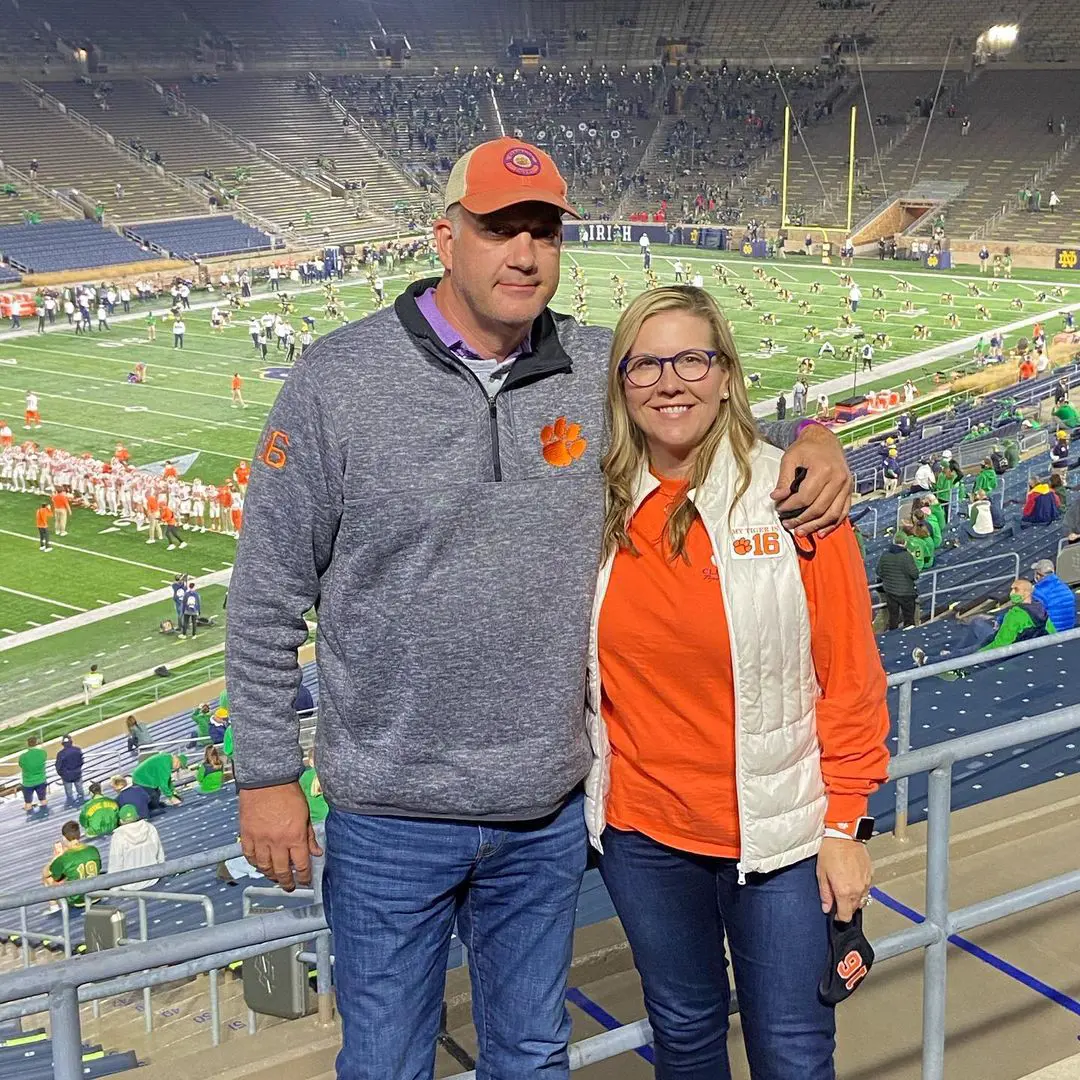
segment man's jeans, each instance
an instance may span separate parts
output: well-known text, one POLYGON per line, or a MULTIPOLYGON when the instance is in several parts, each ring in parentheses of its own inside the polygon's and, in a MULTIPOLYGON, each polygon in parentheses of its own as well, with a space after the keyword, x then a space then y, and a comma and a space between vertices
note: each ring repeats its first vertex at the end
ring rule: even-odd
POLYGON ((752 874, 739 886, 735 860, 698 856, 666 847, 641 834, 609 828, 604 831, 600 870, 630 943, 643 986, 648 1017, 653 1029, 657 1080, 730 1080, 727 1043, 730 992, 724 944, 725 933, 731 954, 745 1046, 753 1080, 834 1080, 835 1011, 818 1000, 817 986, 828 959, 828 922, 821 910, 814 857, 767 875, 752 874))
POLYGON ((82 781, 63 781, 65 793, 65 806, 70 807, 75 806, 85 801, 85 796, 82 781))
POLYGON ((565 1004, 576 904, 587 857, 582 795, 578 793, 553 817, 536 822, 488 826, 446 821, 358 815, 332 810, 326 822, 324 905, 333 933, 337 1006, 342 1018, 343 1046, 336 1063, 338 1080, 431 1080, 449 950, 454 924, 468 955, 479 1056, 477 1080, 567 1080, 570 1021, 565 1004))

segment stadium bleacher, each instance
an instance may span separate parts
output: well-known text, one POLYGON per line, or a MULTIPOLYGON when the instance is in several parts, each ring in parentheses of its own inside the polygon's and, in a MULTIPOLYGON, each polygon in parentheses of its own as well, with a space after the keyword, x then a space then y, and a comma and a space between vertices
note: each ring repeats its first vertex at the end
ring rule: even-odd
POLYGON ((157 247, 174 257, 189 260, 196 256, 202 258, 269 250, 273 248, 273 239, 264 232, 228 216, 214 216, 140 223, 124 229, 125 233, 138 243, 157 247))
POLYGON ((137 262, 160 258, 153 252, 145 251, 137 244, 93 222, 84 220, 0 226, 0 256, 14 268, 27 272, 59 271, 137 262))

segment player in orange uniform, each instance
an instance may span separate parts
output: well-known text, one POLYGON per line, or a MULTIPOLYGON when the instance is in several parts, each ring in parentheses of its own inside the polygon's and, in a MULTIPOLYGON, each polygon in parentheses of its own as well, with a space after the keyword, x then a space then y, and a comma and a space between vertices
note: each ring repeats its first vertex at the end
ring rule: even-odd
POLYGON ((5 449, 13 446, 13 434, 11 429, 5 421, 0 420, 0 449, 5 449))
POLYGON ((49 520, 53 513, 53 510, 48 502, 43 502, 36 512, 36 524, 39 534, 39 549, 44 552, 51 551, 49 531, 49 520))
POLYGON ((239 492, 232 492, 232 503, 230 511, 232 530, 235 535, 239 536, 242 524, 243 500, 243 495, 239 492))
POLYGON ((234 372, 231 382, 231 407, 237 407, 246 408, 246 404, 243 399, 241 393, 242 381, 238 372, 234 372))
POLYGON ((122 464, 127 464, 129 460, 129 452, 125 446, 121 443, 117 443, 114 458, 122 464))
POLYGON ((226 483, 219 486, 214 500, 217 507, 217 519, 219 531, 226 532, 231 531, 231 513, 233 498, 229 485, 226 483))
POLYGON ((164 466, 162 475, 165 480, 174 480, 178 478, 178 473, 175 465, 171 460, 167 460, 164 466))

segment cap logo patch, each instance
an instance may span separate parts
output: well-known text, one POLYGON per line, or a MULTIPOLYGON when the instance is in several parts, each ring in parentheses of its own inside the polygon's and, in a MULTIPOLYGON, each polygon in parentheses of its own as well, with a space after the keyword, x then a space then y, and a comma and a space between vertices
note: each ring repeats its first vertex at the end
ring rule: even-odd
POLYGON ((508 150, 503 158, 504 167, 510 172, 520 176, 533 176, 539 173, 541 169, 540 161, 534 152, 522 145, 508 150))

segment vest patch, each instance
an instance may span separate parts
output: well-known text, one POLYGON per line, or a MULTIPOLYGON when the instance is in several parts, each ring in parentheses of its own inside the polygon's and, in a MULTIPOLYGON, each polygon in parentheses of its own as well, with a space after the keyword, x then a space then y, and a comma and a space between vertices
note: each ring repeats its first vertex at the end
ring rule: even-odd
POLYGON ((731 552, 736 559, 780 558, 782 552, 780 530, 774 525, 755 527, 742 527, 732 532, 730 536, 731 552))

